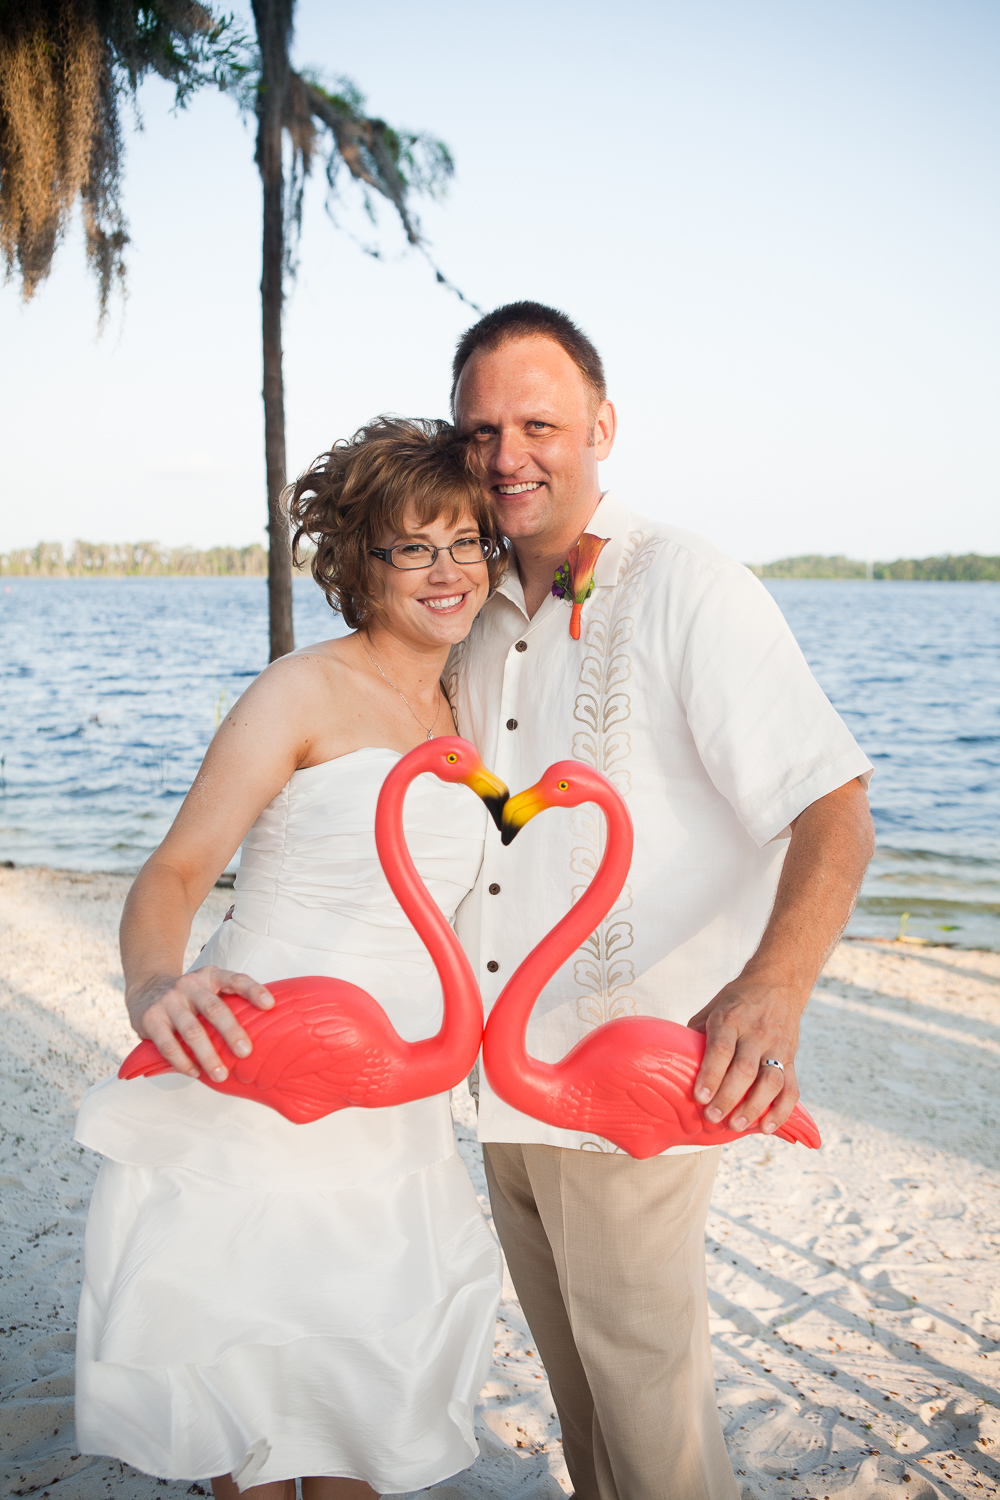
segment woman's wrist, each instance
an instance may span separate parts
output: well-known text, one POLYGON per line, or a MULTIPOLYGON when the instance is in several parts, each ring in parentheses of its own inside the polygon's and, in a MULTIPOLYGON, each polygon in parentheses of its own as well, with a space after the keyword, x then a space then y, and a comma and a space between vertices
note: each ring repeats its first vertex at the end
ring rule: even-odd
POLYGON ((147 977, 140 985, 126 986, 125 1002, 130 1021, 134 1030, 141 1035, 140 1026, 142 1018, 150 1008, 177 980, 180 976, 167 973, 147 977))

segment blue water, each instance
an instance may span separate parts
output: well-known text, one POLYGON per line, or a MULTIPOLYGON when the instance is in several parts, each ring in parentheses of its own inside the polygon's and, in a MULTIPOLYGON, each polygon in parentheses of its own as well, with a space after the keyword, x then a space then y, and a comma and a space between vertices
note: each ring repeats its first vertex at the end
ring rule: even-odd
MULTIPOLYGON (((163 835, 192 779, 219 719, 267 659, 265 583, 244 579, 10 580, 0 588, 0 859, 84 870, 134 871, 163 835)), ((972 946, 1000 947, 1000 585, 773 580, 768 583, 821 683, 876 766, 871 792, 879 845, 851 931, 894 937, 908 911, 908 934, 972 946)), ((311 580, 295 582, 296 639, 302 642, 338 633, 340 626, 311 580)))

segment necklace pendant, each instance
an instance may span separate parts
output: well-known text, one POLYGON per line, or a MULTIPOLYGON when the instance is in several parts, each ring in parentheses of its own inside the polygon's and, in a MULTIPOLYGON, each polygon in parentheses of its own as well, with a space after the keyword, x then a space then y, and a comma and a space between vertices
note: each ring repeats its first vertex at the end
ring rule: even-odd
POLYGON ((433 731, 427 731, 427 740, 433 740, 434 736, 433 731))

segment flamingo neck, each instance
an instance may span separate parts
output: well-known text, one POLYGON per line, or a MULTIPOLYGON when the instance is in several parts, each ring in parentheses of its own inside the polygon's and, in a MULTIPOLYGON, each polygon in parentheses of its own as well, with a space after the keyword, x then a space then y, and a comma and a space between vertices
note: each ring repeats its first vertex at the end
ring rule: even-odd
POLYGON ((606 917, 625 883, 631 863, 633 837, 631 821, 621 796, 603 780, 594 787, 592 798, 605 814, 607 829, 606 849, 597 873, 585 892, 553 929, 532 950, 511 977, 492 1008, 486 1027, 487 1071, 491 1084, 502 1096, 508 1083, 534 1083, 540 1086, 549 1081, 559 1066, 545 1063, 527 1054, 526 1037, 528 1023, 538 995, 557 971, 606 917))
POLYGON ((482 1001, 474 973, 451 927, 418 874, 405 842, 403 811, 406 791, 417 776, 433 769, 432 760, 436 761, 436 747, 429 741, 425 756, 422 745, 402 759, 388 774, 379 796, 375 821, 376 849, 390 888, 427 949, 442 984, 443 1014, 440 1029, 434 1036, 414 1043, 399 1042, 407 1055, 407 1077, 417 1083, 422 1072, 439 1072, 443 1056, 468 1057, 467 1072, 476 1060, 482 1032, 482 1001))

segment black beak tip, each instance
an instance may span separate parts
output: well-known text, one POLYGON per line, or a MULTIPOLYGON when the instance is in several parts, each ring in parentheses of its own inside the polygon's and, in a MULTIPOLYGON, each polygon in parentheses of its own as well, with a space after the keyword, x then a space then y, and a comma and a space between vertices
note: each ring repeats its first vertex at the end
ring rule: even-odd
POLYGON ((520 825, 511 823, 504 825, 500 824, 501 838, 503 846, 509 846, 520 831, 520 825))
POLYGON ((503 831, 502 817, 504 808, 510 794, 488 794, 482 798, 498 830, 503 831))

